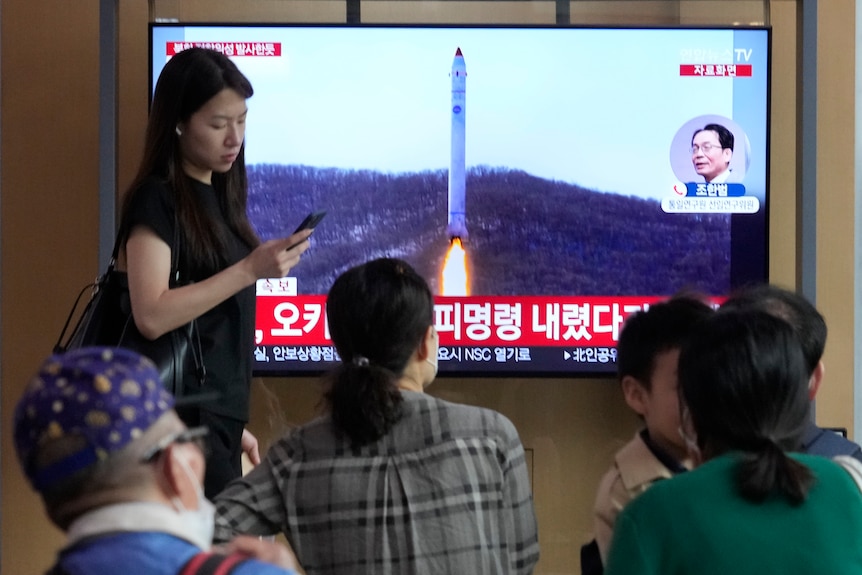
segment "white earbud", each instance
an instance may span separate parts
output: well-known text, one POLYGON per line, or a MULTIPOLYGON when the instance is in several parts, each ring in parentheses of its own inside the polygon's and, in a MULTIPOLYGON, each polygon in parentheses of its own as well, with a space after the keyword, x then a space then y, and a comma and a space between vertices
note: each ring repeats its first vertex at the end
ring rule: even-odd
POLYGON ((177 136, 181 136, 182 134, 182 130, 181 130, 178 125, 175 129, 175 130, 177 136))

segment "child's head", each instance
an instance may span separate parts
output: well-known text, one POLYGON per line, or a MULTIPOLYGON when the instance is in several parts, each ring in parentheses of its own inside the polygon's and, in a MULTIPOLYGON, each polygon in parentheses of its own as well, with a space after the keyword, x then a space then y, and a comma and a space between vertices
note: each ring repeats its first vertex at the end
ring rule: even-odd
POLYGON ((651 306, 648 310, 638 312, 627 319, 621 333, 617 347, 618 375, 627 404, 643 418, 651 440, 674 457, 682 460, 686 454, 685 444, 679 433, 680 422, 677 383, 677 366, 680 348, 702 321, 713 313, 712 307, 701 298, 691 295, 681 295, 651 306))

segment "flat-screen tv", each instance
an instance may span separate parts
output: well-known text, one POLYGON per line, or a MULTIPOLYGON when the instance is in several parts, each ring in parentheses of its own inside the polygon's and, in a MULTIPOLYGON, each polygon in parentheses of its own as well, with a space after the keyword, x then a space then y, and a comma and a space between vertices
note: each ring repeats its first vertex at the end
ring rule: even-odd
POLYGON ((246 132, 250 219, 263 239, 288 235, 309 212, 328 212, 312 237, 312 246, 289 277, 258 281, 255 370, 258 375, 317 374, 339 361, 326 328, 325 297, 335 277, 350 267, 381 255, 404 258, 426 277, 435 295, 435 324, 440 336, 439 367, 441 375, 577 376, 614 372, 616 341, 626 316, 682 290, 692 289, 719 299, 740 285, 767 280, 767 245, 770 30, 766 28, 634 28, 413 25, 155 24, 151 26, 151 90, 166 60, 189 46, 206 46, 229 54, 254 85, 246 132))

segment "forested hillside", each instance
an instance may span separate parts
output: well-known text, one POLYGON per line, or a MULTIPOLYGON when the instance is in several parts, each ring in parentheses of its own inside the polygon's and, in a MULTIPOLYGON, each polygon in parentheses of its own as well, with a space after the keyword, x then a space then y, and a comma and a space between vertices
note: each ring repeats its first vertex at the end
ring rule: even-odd
MULTIPOLYGON (((521 171, 480 167, 468 171, 466 204, 469 239, 465 242, 472 279, 472 293, 502 295, 659 295, 689 288, 715 294, 727 293, 730 286, 730 221, 727 215, 663 214, 658 201, 588 190, 572 185, 538 178, 521 171)), ((289 234, 309 211, 324 209, 329 213, 313 235, 312 249, 292 274, 298 276, 300 293, 326 293, 334 278, 346 268, 371 258, 387 255, 407 259, 437 288, 439 271, 449 243, 447 235, 447 170, 395 174, 270 164, 248 166, 250 184, 249 213, 260 235, 265 239, 289 234)))

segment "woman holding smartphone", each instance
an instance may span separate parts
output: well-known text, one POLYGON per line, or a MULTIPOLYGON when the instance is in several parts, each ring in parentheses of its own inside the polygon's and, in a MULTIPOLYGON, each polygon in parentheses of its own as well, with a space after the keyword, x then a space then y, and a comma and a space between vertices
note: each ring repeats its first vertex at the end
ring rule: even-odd
POLYGON ((210 452, 206 463, 205 494, 211 498, 231 480, 241 475, 241 455, 244 450, 255 465, 259 460, 257 440, 244 429, 248 414, 254 332, 255 281, 260 278, 286 276, 308 246, 309 230, 261 243, 246 216, 247 181, 244 157, 244 141, 248 99, 254 93, 250 83, 229 58, 213 50, 190 48, 172 57, 161 72, 154 93, 145 137, 144 154, 138 172, 124 198, 122 210, 125 264, 128 274, 132 311, 137 328, 145 338, 154 339, 195 319, 207 374, 204 392, 216 392, 219 398, 203 406, 177 410, 188 426, 206 425, 210 430, 210 452), (171 287, 172 250, 177 249, 176 260, 187 285, 171 287))

